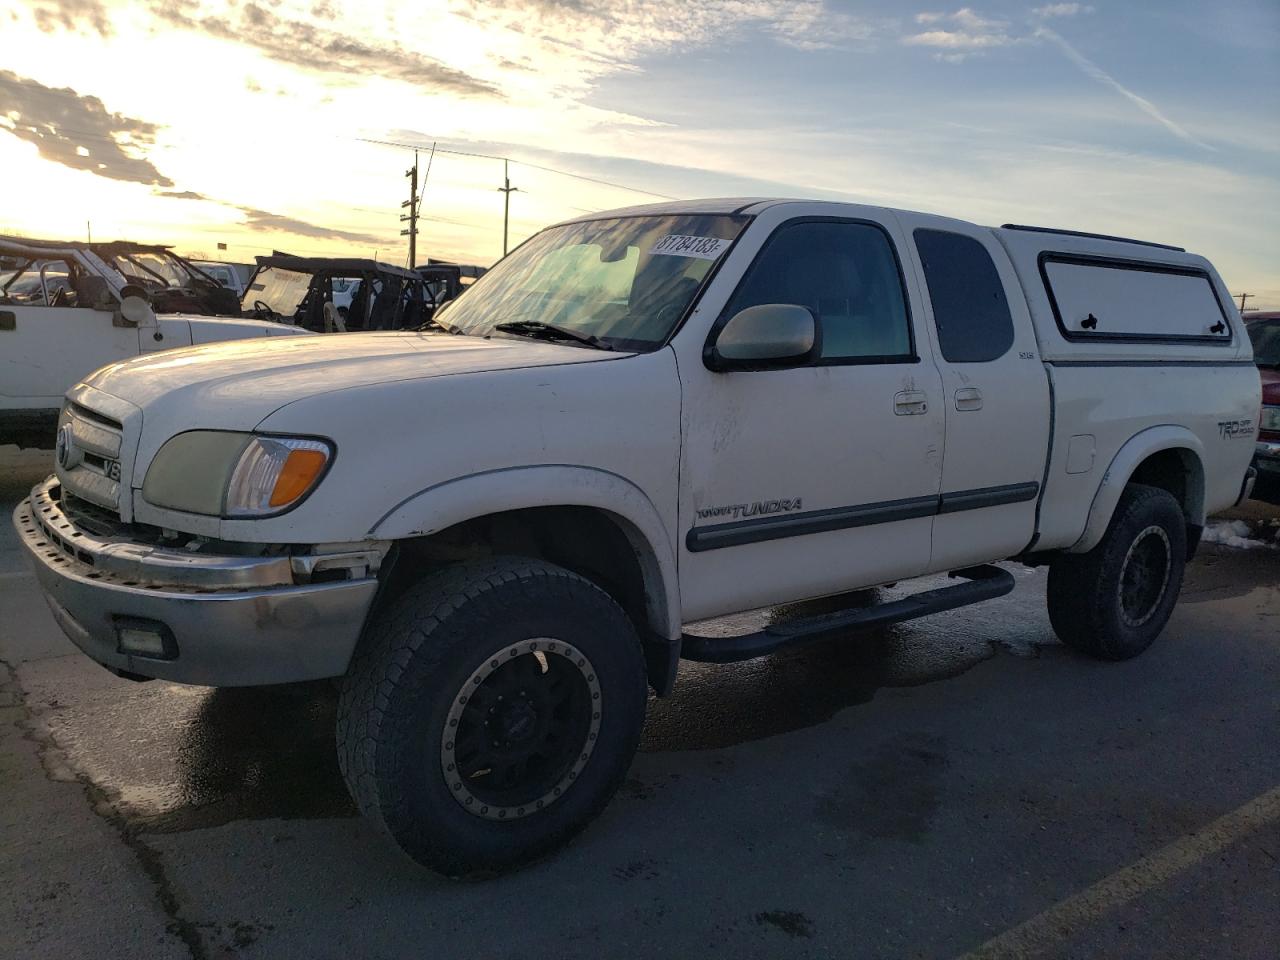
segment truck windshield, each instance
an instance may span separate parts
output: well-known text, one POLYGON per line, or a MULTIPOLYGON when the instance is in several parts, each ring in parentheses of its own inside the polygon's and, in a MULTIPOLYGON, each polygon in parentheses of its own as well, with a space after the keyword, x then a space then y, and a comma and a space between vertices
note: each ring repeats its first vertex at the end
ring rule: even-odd
POLYGON ((1270 320, 1251 323, 1247 328, 1253 344, 1254 356, 1255 363, 1259 366, 1280 369, 1280 320, 1270 320))
POLYGON ((242 298, 242 310, 251 313, 259 302, 265 305, 273 314, 293 319, 310 287, 312 274, 273 267, 266 267, 257 272, 242 298))
POLYGON ((747 217, 728 215, 686 214, 615 218, 572 223, 542 231, 491 269, 437 316, 452 331, 475 336, 517 336, 524 330, 546 325, 561 328, 616 349, 646 351, 662 345, 701 288, 713 268, 745 226, 747 217))

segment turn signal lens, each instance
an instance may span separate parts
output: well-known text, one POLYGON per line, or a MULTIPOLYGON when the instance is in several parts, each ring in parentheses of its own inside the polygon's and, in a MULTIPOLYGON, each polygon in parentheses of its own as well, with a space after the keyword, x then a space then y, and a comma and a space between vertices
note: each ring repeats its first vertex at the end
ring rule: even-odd
POLYGON ((259 516, 276 512, 296 502, 315 485, 332 456, 332 447, 320 440, 271 437, 254 437, 244 450, 232 474, 227 490, 225 515, 229 517, 259 516))
POLYGON ((293 502, 309 489, 327 463, 327 454, 317 450, 304 449, 290 451, 276 481, 268 503, 272 507, 281 507, 293 502))

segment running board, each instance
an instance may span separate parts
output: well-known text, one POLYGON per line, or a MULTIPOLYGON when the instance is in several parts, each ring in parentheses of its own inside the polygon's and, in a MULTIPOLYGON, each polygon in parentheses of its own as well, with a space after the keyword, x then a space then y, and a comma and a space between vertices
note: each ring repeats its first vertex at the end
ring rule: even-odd
POLYGON ((850 632, 889 625, 1003 596, 1011 592, 1016 581, 1008 570, 989 565, 981 565, 951 572, 949 576, 967 581, 927 591, 885 603, 825 614, 805 619, 771 625, 756 633, 727 637, 707 637, 687 633, 683 635, 680 657, 687 660, 716 663, 738 662, 771 654, 780 649, 838 637, 850 632))

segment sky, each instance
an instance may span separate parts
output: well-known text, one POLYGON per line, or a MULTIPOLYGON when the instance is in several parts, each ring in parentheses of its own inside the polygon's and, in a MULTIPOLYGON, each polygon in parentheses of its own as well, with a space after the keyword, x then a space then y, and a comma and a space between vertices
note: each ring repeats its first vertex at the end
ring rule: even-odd
POLYGON ((408 252, 399 221, 414 152, 401 144, 418 144, 422 189, 418 256, 488 264, 502 254, 503 157, 510 157, 511 246, 558 219, 670 197, 797 196, 902 207, 987 223, 1017 222, 1124 235, 1180 245, 1211 258, 1234 294, 1252 293, 1249 309, 1280 307, 1280 0, 938 4, 920 0, 421 0, 409 4, 323 0, 0 0, 0 234, 171 242, 182 252, 244 262, 275 249, 301 254, 371 256, 403 264, 408 252))

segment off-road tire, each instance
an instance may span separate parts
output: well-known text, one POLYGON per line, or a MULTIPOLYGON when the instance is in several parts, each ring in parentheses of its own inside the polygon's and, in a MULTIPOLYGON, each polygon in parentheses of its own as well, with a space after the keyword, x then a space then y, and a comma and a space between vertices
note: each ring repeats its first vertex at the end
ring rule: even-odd
POLYGON ((1124 489, 1103 539, 1087 554, 1064 554, 1051 562, 1047 582, 1048 611, 1054 631, 1066 646, 1097 659, 1117 661, 1133 658, 1147 649, 1159 634, 1172 614, 1182 582, 1186 557, 1186 520, 1175 497, 1161 488, 1132 483, 1124 489), (1143 587, 1137 587, 1133 567, 1142 553, 1162 561, 1164 573, 1142 578, 1143 587))
POLYGON ((603 810, 623 780, 638 745, 646 707, 647 685, 641 646, 631 621, 611 597, 587 580, 567 570, 537 560, 509 557, 459 564, 430 575, 375 613, 341 687, 337 723, 338 759, 343 776, 360 810, 416 862, 451 878, 479 878, 495 875, 537 860, 565 844, 603 810), (479 804, 464 807, 458 796, 467 796, 442 758, 445 730, 457 720, 458 701, 488 666, 535 639, 574 653, 568 669, 581 660, 582 682, 589 673, 598 708, 590 736, 593 745, 571 780, 563 779, 553 799, 503 821, 478 815, 479 804))

